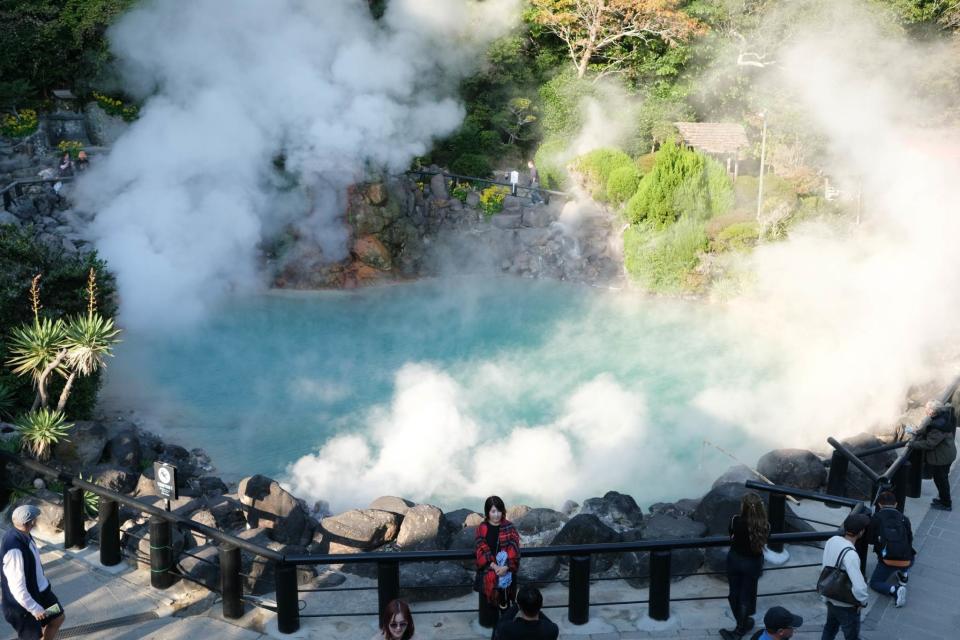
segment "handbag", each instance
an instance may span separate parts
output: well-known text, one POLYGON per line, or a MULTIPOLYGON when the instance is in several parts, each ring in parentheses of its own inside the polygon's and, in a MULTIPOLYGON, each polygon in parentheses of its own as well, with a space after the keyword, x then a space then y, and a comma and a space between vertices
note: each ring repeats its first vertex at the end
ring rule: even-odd
POLYGON ((862 605, 852 593, 852 583, 847 573, 843 567, 843 559, 846 553, 853 549, 848 547, 841 551, 835 566, 827 566, 823 568, 817 583, 817 591, 820 595, 833 600, 856 606, 862 605))

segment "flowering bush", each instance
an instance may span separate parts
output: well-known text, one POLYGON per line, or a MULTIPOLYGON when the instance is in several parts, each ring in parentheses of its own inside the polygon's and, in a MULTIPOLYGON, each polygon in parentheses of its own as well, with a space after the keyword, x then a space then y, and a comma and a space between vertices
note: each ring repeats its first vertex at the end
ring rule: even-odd
POLYGON ((74 140, 63 140, 58 145, 58 149, 62 155, 62 153, 69 153, 72 159, 76 159, 81 151, 83 150, 84 146, 82 142, 74 140))
POLYGON ((107 96, 97 92, 93 92, 93 96, 99 105, 110 115, 122 118, 124 121, 129 122, 136 120, 139 114, 139 108, 135 105, 129 105, 118 99, 107 96))
POLYGON ((468 195, 473 189, 469 182, 458 182, 453 188, 450 195, 464 203, 465 203, 468 195))
POLYGON ((493 185, 483 190, 480 195, 480 206, 487 217, 491 216, 502 211, 504 199, 511 192, 508 188, 501 186, 493 185))
POLYGON ((38 119, 36 111, 29 109, 23 109, 15 114, 4 114, 2 120, 0 120, 0 134, 7 137, 23 137, 31 134, 37 130, 38 126, 38 119))

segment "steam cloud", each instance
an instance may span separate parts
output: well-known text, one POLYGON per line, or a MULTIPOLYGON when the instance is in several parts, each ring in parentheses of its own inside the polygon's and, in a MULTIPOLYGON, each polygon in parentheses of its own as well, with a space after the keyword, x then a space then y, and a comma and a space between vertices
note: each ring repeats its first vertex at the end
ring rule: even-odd
POLYGON ((117 273, 127 327, 195 319, 222 293, 261 286, 256 247, 264 236, 290 222, 321 247, 327 260, 344 257, 346 232, 339 221, 345 188, 362 176, 366 166, 394 171, 405 170, 412 158, 427 151, 432 140, 456 129, 465 112, 454 98, 457 78, 470 70, 489 40, 505 32, 517 18, 517 0, 392 0, 379 23, 371 17, 366 0, 324 2, 235 0, 227 5, 213 0, 158 0, 145 3, 122 18, 111 33, 111 44, 121 63, 126 90, 147 99, 140 117, 78 188, 78 205, 97 214, 92 230, 99 251, 117 273), (282 154, 287 169, 307 188, 293 190, 272 164, 282 154))

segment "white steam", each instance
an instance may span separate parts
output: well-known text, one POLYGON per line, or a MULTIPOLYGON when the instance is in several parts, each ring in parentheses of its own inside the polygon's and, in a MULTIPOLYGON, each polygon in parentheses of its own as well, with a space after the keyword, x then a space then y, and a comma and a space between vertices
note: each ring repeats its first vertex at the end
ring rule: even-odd
POLYGON ((830 170, 841 176, 860 176, 866 198, 863 224, 855 228, 819 223, 791 231, 790 241, 764 245, 750 259, 755 281, 749 292, 732 305, 737 318, 783 355, 784 369, 767 383, 746 393, 721 383, 701 395, 699 406, 713 415, 748 425, 758 432, 776 427, 784 445, 822 445, 825 435, 841 435, 892 424, 900 415, 909 386, 946 377, 943 354, 956 352, 960 331, 956 318, 960 305, 960 253, 956 252, 960 203, 960 148, 943 155, 950 142, 928 145, 926 140, 943 134, 922 129, 935 105, 918 97, 918 78, 943 61, 939 50, 905 41, 885 32, 854 3, 836 3, 838 30, 813 31, 779 53, 781 85, 792 92, 829 139, 830 170))
POLYGON ((122 18, 111 33, 111 46, 122 64, 125 88, 147 99, 140 118, 79 186, 79 205, 98 214, 92 229, 98 248, 117 275, 127 325, 148 325, 196 317, 224 292, 258 286, 257 244, 268 234, 293 221, 302 236, 317 244, 328 261, 344 257, 346 232, 341 223, 344 188, 361 177, 368 166, 394 171, 405 169, 412 158, 427 151, 434 139, 455 130, 465 113, 455 97, 457 78, 470 70, 489 40, 504 33, 517 18, 517 0, 392 0, 380 22, 372 19, 366 0, 326 2, 235 0, 227 5, 213 0, 147 1, 122 18), (286 167, 307 189, 291 189, 272 164, 282 155, 286 167))

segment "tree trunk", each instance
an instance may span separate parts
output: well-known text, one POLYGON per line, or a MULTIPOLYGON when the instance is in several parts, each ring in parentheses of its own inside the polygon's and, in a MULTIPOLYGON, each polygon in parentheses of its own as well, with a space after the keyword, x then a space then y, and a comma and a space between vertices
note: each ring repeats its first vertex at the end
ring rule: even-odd
POLYGON ((57 407, 57 411, 61 412, 63 411, 70 393, 76 376, 76 372, 72 371, 67 379, 58 401, 57 407))
POLYGON ((584 52, 581 57, 577 67, 577 75, 578 79, 582 79, 587 71, 593 52, 593 47, 589 46, 584 52))
POLYGON ((47 408, 48 404, 47 389, 47 380, 51 372, 55 370, 60 365, 68 352, 64 349, 58 353, 56 358, 47 366, 38 379, 37 384, 38 395, 33 404, 32 410, 36 410, 38 405, 43 408, 47 408))

